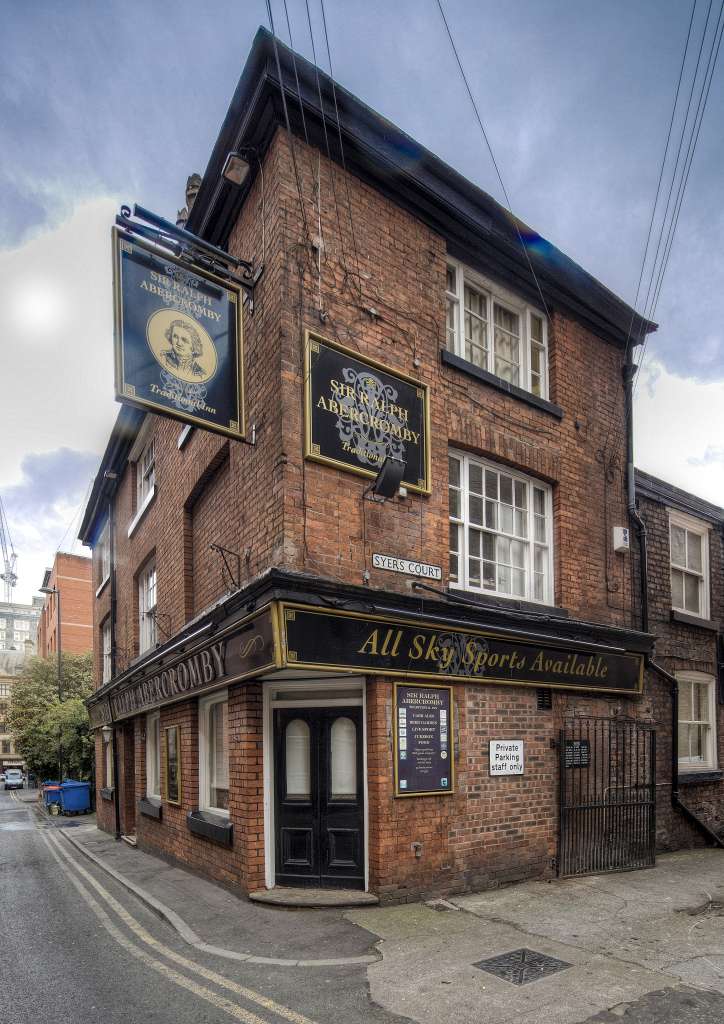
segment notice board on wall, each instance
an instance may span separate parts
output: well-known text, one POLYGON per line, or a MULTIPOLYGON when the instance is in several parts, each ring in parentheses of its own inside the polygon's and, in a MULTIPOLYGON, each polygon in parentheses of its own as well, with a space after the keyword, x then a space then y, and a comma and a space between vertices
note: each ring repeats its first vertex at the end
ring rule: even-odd
POLYGON ((451 686, 396 684, 394 690, 395 792, 397 796, 413 796, 446 794, 454 791, 453 702, 451 686))

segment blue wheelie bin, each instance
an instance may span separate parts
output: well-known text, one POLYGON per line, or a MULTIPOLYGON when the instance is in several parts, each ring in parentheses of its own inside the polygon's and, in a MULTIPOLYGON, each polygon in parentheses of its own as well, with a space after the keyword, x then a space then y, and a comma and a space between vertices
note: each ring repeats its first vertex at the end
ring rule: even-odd
POLYGON ((61 813, 65 815, 70 814, 85 813, 89 812, 91 808, 90 799, 90 786, 89 782, 67 781, 60 786, 60 803, 61 813))
POLYGON ((52 804, 60 804, 60 781, 56 780, 47 780, 42 783, 43 800, 47 808, 52 804))

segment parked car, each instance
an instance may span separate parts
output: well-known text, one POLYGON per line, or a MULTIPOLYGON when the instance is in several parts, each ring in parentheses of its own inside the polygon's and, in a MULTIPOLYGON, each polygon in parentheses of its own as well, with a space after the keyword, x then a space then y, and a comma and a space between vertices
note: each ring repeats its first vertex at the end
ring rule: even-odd
POLYGON ((6 778, 6 775, 4 771, 0 773, 0 783, 4 783, 6 778))
POLYGON ((22 771, 19 769, 10 768, 6 770, 5 775, 4 787, 6 791, 13 789, 20 789, 24 788, 24 777, 22 771))

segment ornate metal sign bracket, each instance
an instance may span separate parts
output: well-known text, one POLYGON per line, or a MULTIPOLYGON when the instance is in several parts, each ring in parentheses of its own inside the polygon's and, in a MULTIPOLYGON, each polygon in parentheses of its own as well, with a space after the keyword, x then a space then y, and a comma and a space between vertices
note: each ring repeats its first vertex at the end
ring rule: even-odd
POLYGON ((116 223, 119 227, 169 251, 178 259, 189 265, 190 269, 197 268, 206 270, 242 288, 246 296, 249 312, 253 313, 254 290, 264 271, 263 263, 255 268, 253 263, 235 257, 184 229, 134 203, 133 210, 127 205, 122 206, 120 214, 116 216, 116 223))

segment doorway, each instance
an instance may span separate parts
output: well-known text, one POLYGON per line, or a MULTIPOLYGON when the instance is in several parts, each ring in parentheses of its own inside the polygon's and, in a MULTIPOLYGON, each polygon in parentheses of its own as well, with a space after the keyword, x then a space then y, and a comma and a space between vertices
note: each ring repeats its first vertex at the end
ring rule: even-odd
POLYGON ((275 881, 277 885, 365 889, 364 744, 362 706, 324 707, 297 706, 273 709, 275 799, 275 881))

